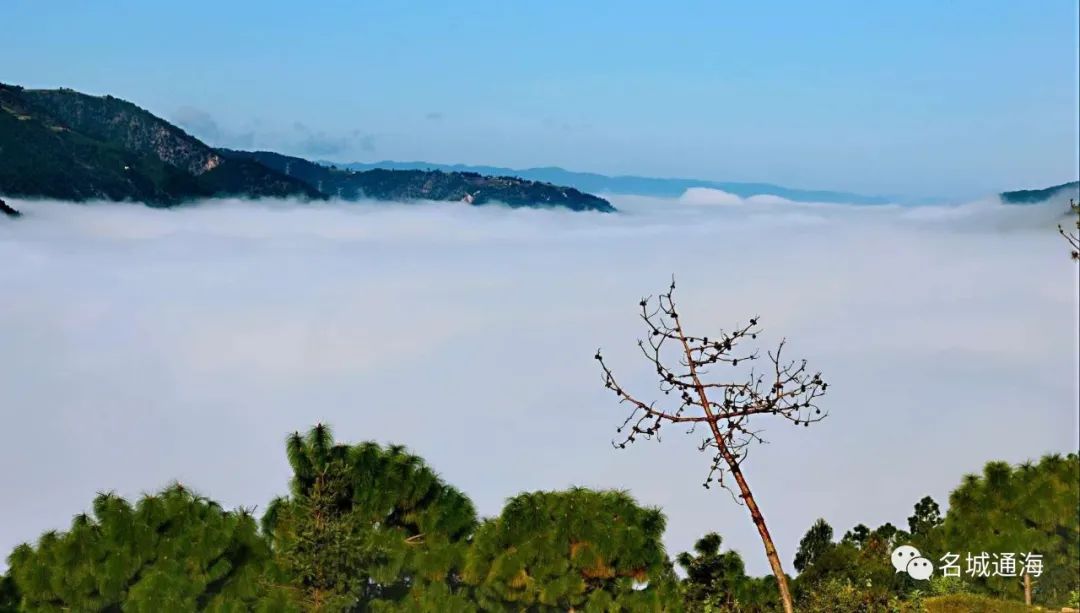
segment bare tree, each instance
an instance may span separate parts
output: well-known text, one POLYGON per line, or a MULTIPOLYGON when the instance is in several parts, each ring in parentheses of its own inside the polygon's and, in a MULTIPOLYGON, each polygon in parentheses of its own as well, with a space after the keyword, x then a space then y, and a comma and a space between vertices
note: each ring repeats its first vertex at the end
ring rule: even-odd
POLYGON ((630 414, 617 430, 620 435, 612 444, 620 449, 640 439, 659 439, 664 424, 688 424, 692 434, 700 424, 709 429, 699 449, 711 455, 711 464, 703 486, 708 489, 713 482, 729 491, 738 503, 746 506, 761 537, 786 612, 793 612, 792 599, 783 568, 764 518, 746 480, 742 467, 751 444, 762 441, 761 432, 751 425, 751 418, 770 416, 786 419, 795 425, 807 426, 827 417, 814 402, 828 389, 819 372, 810 374, 805 360, 787 362, 781 357, 786 342, 781 341, 776 350, 767 352, 767 367, 759 373, 753 366, 760 356, 757 351, 743 352, 740 345, 756 339, 760 331, 757 317, 731 332, 721 331, 719 337, 695 336, 685 333, 674 299, 674 279, 666 293, 640 300, 641 317, 647 329, 647 338, 638 341, 639 348, 655 369, 664 396, 674 396, 670 407, 644 401, 628 392, 619 384, 598 350, 595 358, 600 362, 605 386, 630 408, 630 414), (711 368, 749 366, 749 372, 738 370, 745 377, 733 382, 718 382, 708 378, 711 368), (734 489, 726 476, 734 481, 734 489))
MULTIPOLYGON (((1059 223, 1058 227, 1059 233, 1064 237, 1071 247, 1071 255, 1072 259, 1080 261, 1080 232, 1068 232, 1059 223)), ((1069 202, 1070 213, 1077 215, 1076 228, 1080 231, 1080 205, 1071 199, 1069 202)))

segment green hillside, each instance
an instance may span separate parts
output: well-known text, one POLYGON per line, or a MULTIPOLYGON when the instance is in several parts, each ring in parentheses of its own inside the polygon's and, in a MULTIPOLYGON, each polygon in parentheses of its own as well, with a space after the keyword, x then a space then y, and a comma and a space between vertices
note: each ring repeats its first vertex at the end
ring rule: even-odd
POLYGON ((301 182, 258 165, 225 159, 210 147, 167 122, 130 103, 109 96, 98 97, 67 90, 31 90, 0 84, 0 193, 12 196, 80 201, 96 199, 119 201, 129 200, 167 206, 196 198, 219 196, 264 196, 320 198, 320 194, 301 182))

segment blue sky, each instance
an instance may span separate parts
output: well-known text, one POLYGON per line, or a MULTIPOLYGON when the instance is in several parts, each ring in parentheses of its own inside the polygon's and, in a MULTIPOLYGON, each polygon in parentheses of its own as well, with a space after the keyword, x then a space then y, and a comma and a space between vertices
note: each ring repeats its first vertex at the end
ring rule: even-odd
POLYGON ((318 2, 51 3, 15 0, 4 4, 0 81, 114 94, 182 124, 214 145, 267 148, 338 161, 421 160, 525 167, 551 165, 596 172, 774 182, 797 187, 840 189, 890 195, 968 197, 1009 188, 1040 187, 1077 178, 1077 4, 1067 0, 873 3, 869 2, 589 2, 318 2))

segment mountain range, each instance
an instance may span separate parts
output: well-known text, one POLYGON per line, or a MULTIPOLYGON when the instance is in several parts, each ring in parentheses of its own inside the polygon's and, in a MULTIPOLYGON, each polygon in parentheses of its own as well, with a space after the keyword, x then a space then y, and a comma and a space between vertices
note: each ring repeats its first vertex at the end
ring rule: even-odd
POLYGON ((798 202, 825 202, 849 204, 885 204, 889 202, 887 198, 837 191, 797 189, 768 183, 732 182, 677 178, 661 178, 623 175, 611 176, 594 173, 572 171, 557 167, 544 167, 520 169, 493 166, 384 161, 369 163, 335 163, 323 160, 322 164, 333 164, 342 168, 358 171, 375 169, 418 170, 440 170, 448 172, 471 172, 485 175, 514 176, 537 181, 570 186, 586 192, 600 194, 624 194, 663 197, 677 197, 683 195, 687 189, 696 188, 716 189, 742 197, 761 195, 772 195, 798 202))
POLYGON ((606 200, 572 188, 510 176, 461 171, 374 168, 366 170, 345 169, 271 152, 261 151, 253 152, 219 149, 227 159, 253 161, 284 175, 298 179, 325 195, 345 200, 368 199, 402 201, 428 200, 449 201, 458 200, 478 205, 497 201, 513 207, 556 206, 579 210, 610 212, 615 210, 606 200))
MULTIPOLYGON (((432 163, 419 161, 401 162, 387 160, 368 163, 355 162, 351 163, 319 162, 322 164, 359 171, 375 169, 422 170, 441 170, 449 172, 471 172, 492 175, 507 175, 571 186, 580 190, 601 194, 641 195, 672 198, 683 195, 687 189, 696 188, 716 189, 745 198, 758 195, 774 195, 796 202, 824 202, 844 204, 872 205, 894 203, 894 199, 840 191, 797 189, 769 183, 732 182, 677 178, 661 178, 625 175, 613 176, 568 170, 560 167, 544 167, 517 169, 494 166, 432 163)), ((997 194, 1004 204, 1037 204, 1063 195, 1080 200, 1080 182, 1074 181, 1042 189, 1008 191, 997 194)), ((951 201, 939 197, 919 200, 900 200, 906 204, 946 204, 951 201)))
MULTIPOLYGON (((0 83, 0 195, 77 201, 98 200, 142 202, 152 206, 170 206, 210 197, 289 198, 306 201, 331 199, 406 201, 427 200, 460 201, 475 205, 498 202, 514 207, 550 207, 607 212, 615 210, 608 201, 591 193, 678 197, 691 188, 712 188, 743 197, 768 194, 795 201, 858 204, 886 204, 885 198, 833 191, 795 189, 772 184, 629 176, 609 176, 550 167, 517 170, 503 167, 434 164, 425 162, 321 163, 268 151, 242 151, 214 148, 176 126, 127 101, 110 96, 93 96, 66 89, 29 89, 0 83)), ((1066 196, 1080 199, 1080 184, 1076 181, 1042 189, 1005 192, 998 195, 1005 204, 1031 204, 1066 196)), ((12 207, 0 203, 0 213, 14 215, 12 207)))
POLYGON ((607 200, 570 188, 510 176, 484 176, 476 173, 385 169, 362 171, 331 168, 301 159, 268 152, 242 152, 213 148, 178 127, 129 102, 110 96, 92 96, 68 89, 34 90, 0 83, 0 194, 28 198, 49 198, 76 201, 99 200, 143 202, 152 206, 170 206, 198 199, 224 196, 294 198, 305 201, 339 198, 347 200, 450 200, 479 205, 497 201, 512 206, 549 206, 606 212, 615 211, 607 200))

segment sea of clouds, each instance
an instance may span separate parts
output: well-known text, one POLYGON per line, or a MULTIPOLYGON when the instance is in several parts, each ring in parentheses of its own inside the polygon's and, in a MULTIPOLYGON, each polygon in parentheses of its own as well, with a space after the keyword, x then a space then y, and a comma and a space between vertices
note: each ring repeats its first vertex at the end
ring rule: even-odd
POLYGON ((25 216, 0 223, 0 553, 51 528, 62 528, 103 489, 134 496, 178 480, 229 506, 259 507, 288 490, 283 437, 318 422, 331 423, 340 441, 403 442, 491 514, 518 491, 579 485, 629 489, 641 502, 665 508, 670 553, 686 550, 703 532, 717 531, 746 558, 751 572, 767 573, 760 542, 744 508, 722 491, 702 489, 708 461, 696 449, 700 436, 667 431, 663 440, 616 452, 609 443, 625 411, 604 391, 593 355, 600 346, 625 386, 646 397, 663 398, 637 348, 639 298, 663 290, 675 273, 683 316, 690 329, 708 335, 760 315, 764 350, 786 336, 791 357, 804 357, 829 381, 828 420, 809 428, 761 420, 769 444, 752 450, 745 469, 788 566, 803 532, 822 516, 841 534, 856 523, 905 525, 913 503, 928 493, 942 503, 961 477, 994 458, 1015 462, 1077 448, 1077 271, 1055 229, 1064 206, 1006 207, 995 201, 941 207, 857 206, 793 203, 772 197, 740 198, 713 190, 691 190, 679 199, 612 197, 619 214, 421 204, 247 202, 222 200, 167 211, 126 204, 8 201, 25 216))

